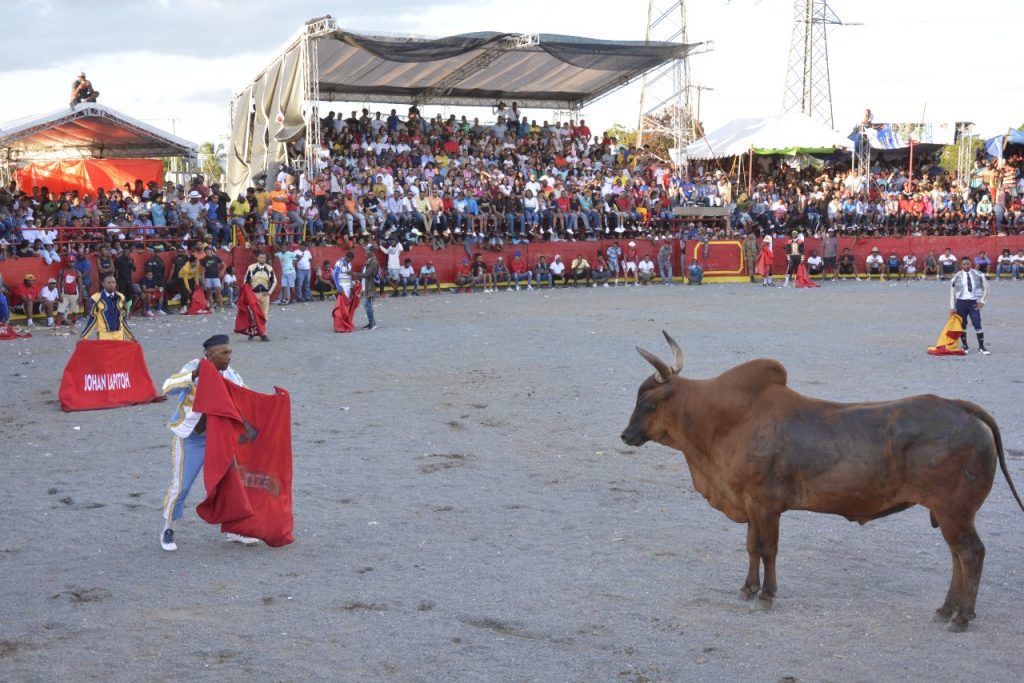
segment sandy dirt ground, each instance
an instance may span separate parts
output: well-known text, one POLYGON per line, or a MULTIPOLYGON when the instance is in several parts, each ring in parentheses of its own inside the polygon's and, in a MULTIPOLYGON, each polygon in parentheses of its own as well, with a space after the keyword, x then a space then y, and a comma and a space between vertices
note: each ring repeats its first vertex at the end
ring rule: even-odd
MULTIPOLYGON (((62 413, 56 401, 58 382, 74 341, 45 334, 0 346, 4 416, 0 426, 0 680, 196 680, 879 681, 912 680, 1017 681, 1024 670, 1024 519, 1000 473, 976 522, 988 550, 975 621, 967 633, 954 634, 932 619, 950 581, 949 551, 921 507, 861 527, 838 517, 792 512, 782 516, 778 597, 770 609, 738 597, 746 568, 745 529, 714 510, 695 492, 682 454, 654 444, 632 449, 620 441, 640 383, 652 369, 632 348, 638 344, 668 358, 660 330, 668 329, 686 350, 685 376, 708 377, 755 357, 775 357, 788 367, 791 386, 812 396, 848 401, 886 399, 927 392, 977 401, 1001 424, 1011 474, 1024 489, 1024 345, 1024 284, 998 283, 984 314, 991 357, 935 358, 925 354, 945 319, 948 293, 944 283, 842 283, 811 291, 740 285, 565 290, 389 299, 378 306, 379 330, 338 336, 332 332, 328 302, 273 309, 268 344, 235 341, 235 368, 258 391, 283 386, 293 395, 296 543, 280 549, 231 545, 193 513, 203 491, 199 480, 178 529, 178 552, 160 551, 160 509, 170 474, 169 406, 162 404, 87 413, 62 413)), ((197 354, 203 338, 230 328, 232 316, 145 320, 136 324, 156 384, 197 354)))

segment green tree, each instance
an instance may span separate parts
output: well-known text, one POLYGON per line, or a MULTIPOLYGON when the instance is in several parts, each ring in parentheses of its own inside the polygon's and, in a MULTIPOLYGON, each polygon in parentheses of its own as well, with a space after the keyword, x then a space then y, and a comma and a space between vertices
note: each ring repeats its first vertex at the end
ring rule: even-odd
POLYGON ((637 130, 627 128, 622 124, 616 123, 607 130, 607 136, 616 138, 620 145, 634 146, 637 138, 637 130))
MULTIPOLYGON (((939 165, 945 172, 950 174, 954 173, 958 170, 959 144, 944 145, 941 151, 939 165)), ((973 162, 977 154, 984 147, 984 141, 978 137, 974 137, 971 141, 971 147, 970 158, 973 162)))
POLYGON ((225 144, 221 143, 204 142, 199 147, 198 153, 200 170, 207 182, 221 181, 225 172, 226 158, 225 144))

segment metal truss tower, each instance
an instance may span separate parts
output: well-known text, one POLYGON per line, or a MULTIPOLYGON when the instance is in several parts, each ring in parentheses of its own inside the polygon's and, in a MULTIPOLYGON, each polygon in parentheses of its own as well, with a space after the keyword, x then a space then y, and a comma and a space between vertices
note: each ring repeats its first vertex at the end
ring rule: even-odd
POLYGON ((974 167, 974 124, 969 122, 958 123, 958 139, 957 137, 958 153, 957 178, 961 189, 965 190, 969 187, 970 175, 974 167))
MULTIPOLYGON (((712 50, 712 43, 706 42, 680 59, 675 60, 650 73, 643 76, 641 90, 637 140, 637 146, 643 145, 645 139, 657 135, 664 135, 671 139, 673 148, 681 149, 697 137, 697 122, 692 107, 692 91, 689 55, 712 50)), ((645 41, 679 42, 688 45, 686 6, 684 0, 648 0, 648 18, 645 41)))
POLYGON ((814 119, 834 128, 828 55, 827 30, 830 25, 845 25, 830 8, 827 0, 794 0, 794 20, 782 109, 783 112, 799 111, 814 119))

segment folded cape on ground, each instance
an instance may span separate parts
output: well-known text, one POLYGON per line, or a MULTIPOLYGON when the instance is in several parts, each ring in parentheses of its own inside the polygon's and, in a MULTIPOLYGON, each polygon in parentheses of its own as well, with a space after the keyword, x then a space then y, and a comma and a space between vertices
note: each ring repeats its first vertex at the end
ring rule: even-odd
POLYGON ((808 288, 819 287, 820 285, 812 281, 809 277, 806 269, 804 263, 801 262, 797 269, 795 280, 795 284, 796 288, 808 288))
POLYGON ((960 347, 960 341, 964 333, 962 320, 958 314, 951 312, 944 327, 943 328, 935 345, 928 348, 927 353, 931 355, 966 355, 966 351, 960 347))
POLYGON ((259 301, 250 285, 246 284, 240 289, 237 304, 237 311, 234 332, 252 337, 266 335, 266 318, 260 306, 259 301))
POLYGON ((130 341, 106 340, 80 340, 77 345, 63 372, 59 393, 60 404, 64 411, 103 409, 163 400, 157 393, 146 364, 141 344, 130 341))
POLYGON ((207 496, 197 508, 197 515, 211 524, 221 523, 223 531, 258 538, 276 548, 293 542, 292 484, 292 456, 290 422, 290 396, 285 390, 275 387, 275 394, 262 394, 226 381, 206 359, 200 362, 197 388, 193 409, 206 415, 206 447, 203 473, 207 496))
POLYGON ((205 293, 202 289, 196 289, 193 293, 187 313, 188 315, 207 314, 212 314, 206 298, 205 293))
POLYGON ((0 340, 7 340, 25 338, 33 336, 29 333, 19 333, 11 325, 4 323, 0 323, 0 340))

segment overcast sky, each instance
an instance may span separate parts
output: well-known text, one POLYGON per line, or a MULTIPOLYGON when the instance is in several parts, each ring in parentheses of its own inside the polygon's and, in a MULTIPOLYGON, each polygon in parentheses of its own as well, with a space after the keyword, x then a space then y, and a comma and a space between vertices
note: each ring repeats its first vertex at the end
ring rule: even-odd
MULTIPOLYGON (((0 5, 5 26, 4 57, 0 65, 0 91, 5 93, 0 119, 5 121, 66 107, 72 79, 84 69, 108 106, 197 142, 224 141, 229 132, 229 99, 255 76, 282 44, 310 18, 330 13, 344 29, 439 36, 481 30, 560 33, 607 39, 643 40, 648 6, 643 0, 380 0, 376 2, 285 0, 138 0, 134 2, 42 0, 21 0, 0 5)), ((832 29, 829 42, 835 127, 844 133, 858 121, 865 107, 872 108, 876 121, 974 121, 983 135, 1024 123, 1021 83, 1024 59, 1016 48, 1019 22, 1024 16, 1024 2, 1017 0, 952 1, 832 0, 834 11, 845 21, 863 24, 832 29)), ((792 0, 690 0, 689 35, 691 42, 710 40, 716 45, 713 52, 691 58, 692 81, 714 89, 703 93, 701 117, 709 130, 733 118, 774 114, 780 110, 792 25, 792 0)), ((639 106, 639 83, 616 92, 583 111, 590 127, 598 131, 617 122, 635 128, 639 106)), ((550 112, 525 110, 533 119, 549 118, 550 112)), ((427 105, 427 116, 442 111, 427 105)))

